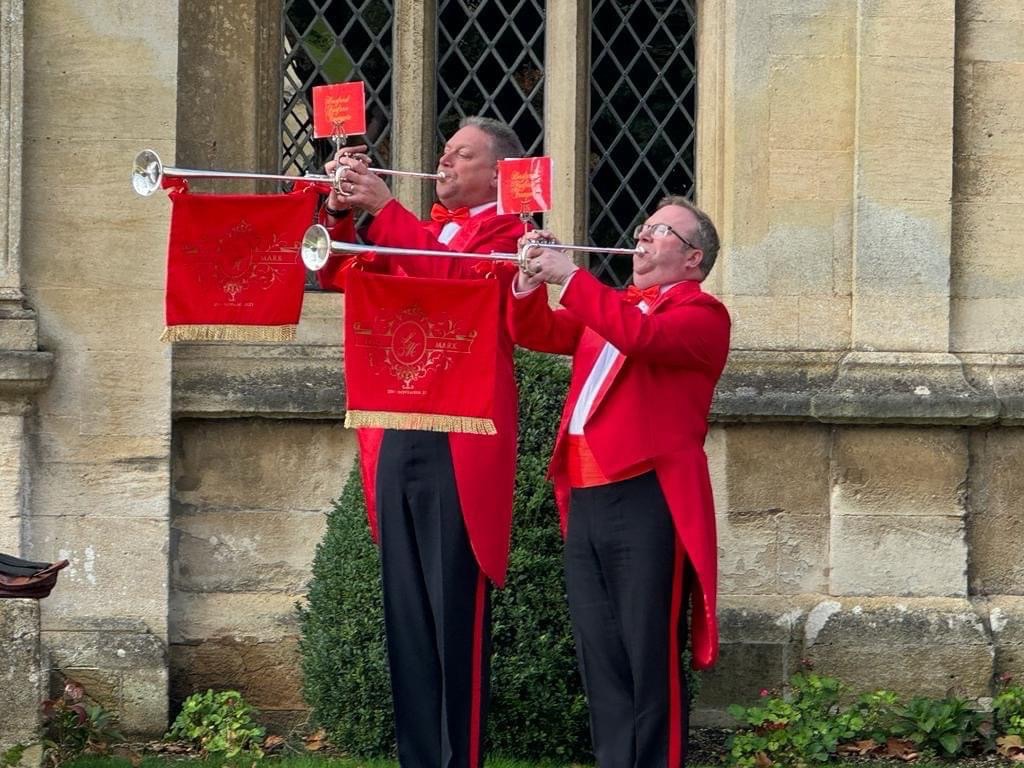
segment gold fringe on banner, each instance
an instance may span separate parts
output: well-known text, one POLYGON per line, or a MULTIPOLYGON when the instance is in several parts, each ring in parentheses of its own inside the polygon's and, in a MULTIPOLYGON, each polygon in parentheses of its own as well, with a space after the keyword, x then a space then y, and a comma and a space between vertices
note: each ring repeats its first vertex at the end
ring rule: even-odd
POLYGON ((456 432, 485 435, 497 435, 493 420, 485 418, 421 413, 406 413, 377 411, 347 410, 344 427, 353 428, 373 428, 418 430, 444 432, 456 432))
POLYGON ((297 325, 268 326, 246 325, 176 325, 166 327, 160 338, 160 342, 209 341, 270 342, 278 342, 295 341, 297 325))

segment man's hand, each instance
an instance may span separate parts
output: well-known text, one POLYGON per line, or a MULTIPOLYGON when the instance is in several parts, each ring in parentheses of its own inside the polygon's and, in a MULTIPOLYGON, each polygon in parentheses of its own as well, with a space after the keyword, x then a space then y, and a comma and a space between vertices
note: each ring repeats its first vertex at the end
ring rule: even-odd
MULTIPOLYGON (((354 192, 357 182, 347 179, 355 168, 373 177, 375 181, 380 181, 377 175, 367 170, 372 161, 366 153, 367 145, 354 145, 340 148, 333 159, 325 164, 325 174, 334 178, 340 166, 344 166, 345 170, 341 177, 345 180, 339 188, 332 188, 328 198, 327 205, 334 210, 348 210, 354 207, 369 210, 362 203, 366 202, 365 196, 360 196, 357 200, 354 192)), ((380 185, 390 200, 390 193, 381 180, 380 185)), ((384 200, 377 209, 370 212, 375 214, 388 200, 384 200)))
POLYGON ((543 282, 564 285, 570 275, 579 268, 566 252, 557 250, 557 239, 547 230, 534 230, 522 237, 519 242, 520 249, 527 248, 527 263, 517 277, 516 291, 521 292, 527 291, 543 282), (537 241, 545 241, 553 247, 546 247, 537 241))

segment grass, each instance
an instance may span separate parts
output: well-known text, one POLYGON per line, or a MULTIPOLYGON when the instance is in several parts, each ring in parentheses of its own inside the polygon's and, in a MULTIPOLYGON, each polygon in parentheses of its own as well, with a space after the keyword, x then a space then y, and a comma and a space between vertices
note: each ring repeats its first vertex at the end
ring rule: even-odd
MULTIPOLYGON (((137 767, 126 758, 89 756, 80 758, 68 764, 65 768, 168 768, 168 763, 189 760, 190 765, 196 768, 220 768, 227 765, 237 768, 249 768, 254 764, 241 760, 229 762, 219 759, 198 760, 185 758, 145 757, 137 767)), ((314 755, 301 755, 285 757, 268 757, 255 764, 264 768, 399 768, 396 761, 351 759, 314 755)), ((866 765, 878 768, 900 765, 915 768, 954 768, 980 765, 978 762, 907 763, 878 760, 867 763, 836 762, 829 765, 840 766, 866 765)), ((530 763, 498 758, 486 760, 485 768, 569 768, 559 763, 530 763)), ((692 765, 688 768, 721 768, 721 766, 706 766, 692 765)))

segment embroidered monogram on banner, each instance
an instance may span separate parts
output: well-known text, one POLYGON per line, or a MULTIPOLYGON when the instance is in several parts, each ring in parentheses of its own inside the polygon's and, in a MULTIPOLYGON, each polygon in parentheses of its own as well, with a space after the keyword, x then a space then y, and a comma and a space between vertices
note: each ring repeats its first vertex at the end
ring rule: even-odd
POLYGON ((499 293, 497 280, 450 280, 388 276, 351 270, 346 283, 345 373, 348 410, 345 426, 394 428, 495 434, 493 419, 499 293))
POLYGON ((317 200, 315 188, 305 185, 290 194, 254 195, 193 195, 182 184, 169 192, 173 207, 169 242, 165 307, 166 325, 162 341, 211 341, 216 340, 285 341, 294 339, 302 304, 306 273, 298 254, 302 235, 312 220, 317 200))

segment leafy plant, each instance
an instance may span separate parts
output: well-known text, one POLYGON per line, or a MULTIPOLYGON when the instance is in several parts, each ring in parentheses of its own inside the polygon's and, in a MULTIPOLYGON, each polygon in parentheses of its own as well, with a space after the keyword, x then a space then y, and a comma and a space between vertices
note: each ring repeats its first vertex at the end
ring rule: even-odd
POLYGON ((165 737, 169 740, 186 740, 198 747, 203 755, 219 754, 231 759, 243 753, 248 757, 259 759, 264 755, 260 746, 266 731, 253 720, 256 710, 249 705, 237 691, 207 692, 190 695, 183 703, 181 710, 165 737))
POLYGON ((891 691, 880 690, 861 695, 853 705, 840 716, 844 718, 846 728, 851 734, 850 739, 869 739, 879 744, 884 743, 891 734, 899 703, 897 694, 891 691))
POLYGON ((1024 737, 1024 686, 1010 683, 1010 679, 1006 679, 1001 689, 994 699, 992 706, 994 728, 998 734, 1024 737))
POLYGON ((0 754, 0 768, 11 768, 19 764, 27 748, 25 744, 15 744, 0 754))
MULTIPOLYGON (((55 767, 86 753, 104 754, 112 742, 124 740, 116 728, 115 715, 98 704, 87 703, 84 690, 80 684, 68 679, 60 696, 42 702, 43 728, 42 742, 48 764, 55 767)), ((6 765, 9 755, 5 753, 4 760, 6 765)))
POLYGON ((789 768, 800 768, 827 763, 836 752, 840 741, 849 739, 854 735, 849 718, 839 716, 838 702, 844 687, 838 680, 812 673, 800 673, 791 677, 787 690, 780 696, 772 696, 768 690, 762 690, 762 702, 750 707, 735 705, 729 707, 730 714, 748 728, 736 732, 728 741, 733 764, 739 768, 764 768, 768 766, 785 766, 789 768))
POLYGON ((904 706, 896 710, 892 730, 893 735, 900 736, 912 741, 922 749, 928 749, 949 757, 961 756, 967 753, 971 746, 987 739, 986 718, 984 714, 972 708, 968 700, 953 696, 942 699, 933 699, 925 697, 915 697, 904 706))

